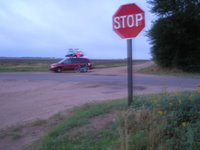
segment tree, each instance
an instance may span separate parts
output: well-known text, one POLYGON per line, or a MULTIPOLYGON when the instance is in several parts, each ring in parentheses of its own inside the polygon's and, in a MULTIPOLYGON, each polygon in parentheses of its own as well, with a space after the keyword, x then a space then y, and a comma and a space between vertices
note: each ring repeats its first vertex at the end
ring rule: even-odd
POLYGON ((148 1, 152 6, 152 12, 157 14, 158 18, 155 22, 153 26, 148 33, 148 35, 150 38, 152 46, 151 51, 153 58, 157 64, 163 67, 173 67, 181 69, 184 71, 191 71, 200 72, 200 0, 150 0, 148 1))

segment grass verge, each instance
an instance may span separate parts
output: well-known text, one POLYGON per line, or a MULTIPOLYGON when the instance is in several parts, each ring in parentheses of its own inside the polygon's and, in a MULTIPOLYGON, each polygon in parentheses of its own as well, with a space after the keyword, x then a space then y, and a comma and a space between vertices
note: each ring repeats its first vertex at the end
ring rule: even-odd
POLYGON ((59 59, 41 58, 1 58, 0 61, 0 72, 20 72, 37 71, 48 71, 49 65, 58 61, 59 61, 59 59))
POLYGON ((168 68, 170 69, 164 68, 162 68, 158 66, 155 64, 149 67, 145 68, 139 70, 138 73, 148 74, 163 75, 168 75, 177 76, 192 77, 200 77, 200 73, 194 73, 184 72, 180 70, 173 68, 168 68))
POLYGON ((167 93, 156 95, 141 96, 135 97, 131 107, 126 107, 126 101, 124 100, 98 104, 87 104, 82 107, 74 109, 74 115, 58 126, 54 129, 37 144, 31 146, 33 149, 48 150, 70 150, 132 150, 151 149, 155 150, 159 149, 166 150, 175 149, 190 150, 188 149, 195 150, 200 149, 200 137, 198 133, 200 132, 200 93, 198 92, 190 92, 167 94, 167 93), (107 121, 113 120, 108 124, 100 129, 93 125, 92 120, 97 117, 100 117, 100 119, 95 124, 101 124, 103 120, 100 116, 104 115, 105 119, 107 114, 112 114, 117 111, 117 115, 107 119, 107 121))
MULTIPOLYGON (((73 112, 74 115, 61 124, 56 128, 51 131, 46 137, 38 143, 42 143, 38 145, 32 145, 30 149, 41 149, 45 150, 45 149, 49 150, 54 149, 72 149, 74 148, 80 150, 90 146, 91 143, 92 146, 92 141, 93 141, 96 134, 99 138, 102 137, 102 140, 106 140, 100 135, 111 135, 109 130, 105 130, 103 131, 97 132, 93 130, 87 130, 86 129, 85 134, 80 133, 72 134, 70 131, 83 126, 89 123, 89 119, 93 118, 93 117, 112 112, 112 111, 117 110, 125 109, 126 107, 125 101, 113 101, 113 102, 97 104, 93 103, 94 104, 85 104, 84 106, 75 108, 73 112), (88 136, 88 132, 90 132, 94 134, 95 135, 88 136)), ((88 150, 93 148, 95 148, 91 146, 88 150)), ((97 146, 101 146, 98 143, 97 146)), ((104 141, 100 141, 100 143, 102 142, 104 141)))

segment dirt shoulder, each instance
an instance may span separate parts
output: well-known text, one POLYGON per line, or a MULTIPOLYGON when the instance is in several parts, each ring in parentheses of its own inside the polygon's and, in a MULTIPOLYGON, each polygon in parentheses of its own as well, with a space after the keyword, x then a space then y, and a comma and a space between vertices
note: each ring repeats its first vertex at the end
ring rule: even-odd
MULTIPOLYGON (((127 93, 126 89, 118 87, 114 88, 103 84, 95 83, 94 84, 90 83, 82 85, 76 82, 69 82, 55 81, 47 80, 49 81, 33 80, 0 80, 0 94, 1 98, 0 103, 0 129, 5 127, 23 123, 35 119, 46 119, 51 116, 58 112, 75 106, 80 105, 94 101, 102 101, 122 98, 126 97, 127 93)), ((95 69, 89 74, 94 75, 127 75, 127 67, 116 67, 114 68, 99 69, 95 69)), ((145 67, 151 65, 152 61, 144 64, 134 65, 133 69, 136 70, 140 68, 145 67)))
MULTIPOLYGON (((93 70, 91 74, 102 75, 126 75, 127 73, 127 66, 123 66, 121 67, 106 68, 102 69, 95 69, 94 72, 93 70)), ((135 72, 135 73, 139 70, 145 68, 146 68, 153 65, 154 64, 153 61, 148 61, 148 62, 140 64, 134 65, 133 66, 133 72, 135 72)))

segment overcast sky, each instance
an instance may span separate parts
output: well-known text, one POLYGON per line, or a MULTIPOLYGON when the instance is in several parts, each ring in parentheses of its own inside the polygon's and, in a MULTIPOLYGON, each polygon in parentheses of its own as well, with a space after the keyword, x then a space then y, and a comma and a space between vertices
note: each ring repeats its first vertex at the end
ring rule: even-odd
POLYGON ((151 59, 149 39, 146 37, 146 33, 150 28, 155 17, 150 12, 150 7, 145 0, 70 0, 0 0, 0 56, 13 57, 57 57, 61 58, 65 56, 69 48, 78 48, 83 51, 87 57, 92 58, 108 59, 111 58, 115 59, 120 58, 127 58, 126 40, 120 38, 112 29, 112 17, 119 7, 121 5, 129 3, 135 3, 142 8, 145 12, 146 25, 145 29, 141 32, 137 38, 133 39, 133 59, 151 59))

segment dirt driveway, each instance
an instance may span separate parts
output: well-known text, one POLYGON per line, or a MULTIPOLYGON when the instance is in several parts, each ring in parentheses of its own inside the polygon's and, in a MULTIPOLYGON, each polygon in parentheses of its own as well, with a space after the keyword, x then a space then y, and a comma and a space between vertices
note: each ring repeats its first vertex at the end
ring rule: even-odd
MULTIPOLYGON (((79 105, 91 102, 117 99, 127 97, 127 87, 111 87, 102 83, 90 83, 82 84, 74 81, 68 82, 45 80, 13 80, 0 80, 0 128, 24 123, 24 122, 36 119, 46 119, 54 114, 59 112, 73 107, 79 105)), ((126 76, 126 67, 119 67, 115 68, 109 69, 94 70, 90 75, 105 75, 110 76, 115 75, 122 76, 126 76)), ((156 92, 160 92, 162 89, 158 86, 150 87, 136 86, 134 90, 136 92, 133 94, 143 94, 156 92)), ((138 69, 143 67, 147 67, 153 63, 149 61, 147 64, 134 65, 134 72, 138 69)), ((170 88, 171 91, 179 89, 170 88)))

